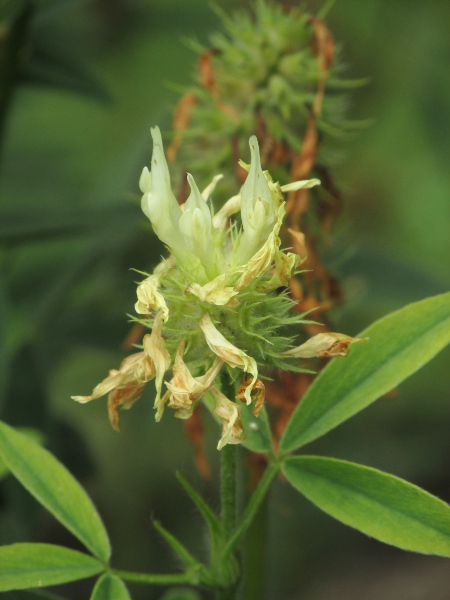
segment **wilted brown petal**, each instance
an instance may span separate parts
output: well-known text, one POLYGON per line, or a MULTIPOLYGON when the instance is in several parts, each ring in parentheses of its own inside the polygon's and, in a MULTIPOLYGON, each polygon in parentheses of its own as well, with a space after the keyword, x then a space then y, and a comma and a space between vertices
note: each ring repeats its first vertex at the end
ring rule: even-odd
MULTIPOLYGON (((265 398, 265 387, 261 380, 257 379, 255 383, 252 385, 251 392, 251 398, 253 403, 254 401, 254 406, 252 410, 252 414, 256 417, 258 416, 264 404, 265 398)), ((247 379, 240 384, 236 398, 242 402, 246 402, 245 394, 247 389, 252 382, 252 380, 247 379)))
POLYGON ((303 344, 297 347, 283 353, 291 357, 301 358, 324 357, 343 357, 347 355, 349 345, 358 342, 365 341, 369 338, 353 338, 344 334, 330 332, 326 333, 321 333, 316 335, 303 344))
POLYGON ((108 411, 111 424, 115 430, 119 431, 119 424, 118 407, 129 408, 141 395, 146 383, 155 377, 155 369, 152 359, 144 352, 140 352, 129 356, 123 360, 119 370, 111 370, 107 378, 95 387, 91 396, 74 396, 71 398, 81 403, 85 403, 98 398, 109 392, 108 401, 108 411))

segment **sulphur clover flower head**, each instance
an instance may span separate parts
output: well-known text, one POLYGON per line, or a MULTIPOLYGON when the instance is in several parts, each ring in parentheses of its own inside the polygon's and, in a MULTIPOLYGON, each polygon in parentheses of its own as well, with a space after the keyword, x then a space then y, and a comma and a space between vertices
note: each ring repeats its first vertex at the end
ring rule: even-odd
POLYGON ((285 288, 303 260, 299 255, 281 250, 279 233, 285 212, 283 192, 319 185, 318 179, 296 182, 280 187, 261 166, 257 139, 253 135, 250 140, 251 165, 240 163, 249 173, 242 188, 214 214, 209 199, 221 177, 217 175, 201 193, 191 173, 186 175, 191 192, 184 205, 179 205, 172 191, 169 170, 164 153, 160 131, 156 126, 151 131, 154 145, 150 171, 144 168, 140 181, 143 211, 150 221, 155 232, 171 254, 138 284, 135 321, 152 331, 143 337, 142 350, 128 357, 95 388, 90 396, 74 396, 82 404, 108 393, 109 418, 114 428, 119 430, 119 409, 128 409, 140 397, 145 386, 151 379, 155 379, 156 393, 154 406, 156 420, 160 421, 166 407, 174 409, 176 418, 189 419, 199 402, 208 395, 213 399, 212 412, 223 427, 218 447, 244 442, 245 434, 241 419, 242 403, 252 406, 253 415, 258 416, 264 401, 264 385, 259 377, 261 368, 303 371, 297 359, 318 356, 343 356, 355 338, 333 333, 320 334, 296 347, 296 325, 305 323, 304 315, 295 314, 292 310, 294 303, 289 297, 285 288), (235 397, 228 399, 220 388, 219 377, 225 370, 233 379, 239 373, 240 385, 235 397))

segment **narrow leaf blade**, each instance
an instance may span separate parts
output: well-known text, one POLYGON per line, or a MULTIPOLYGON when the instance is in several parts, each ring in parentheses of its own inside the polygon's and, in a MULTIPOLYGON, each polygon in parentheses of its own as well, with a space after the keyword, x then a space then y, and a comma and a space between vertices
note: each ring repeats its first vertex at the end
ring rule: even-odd
POLYGON ((104 570, 104 566, 96 559, 88 555, 60 546, 45 544, 20 543, 0 547, 0 592, 56 585, 90 577, 99 574, 104 570))
POLYGON ((27 436, 0 422, 0 456, 6 466, 28 491, 91 551, 96 556, 107 563, 111 553, 110 545, 107 533, 94 505, 82 487, 59 461, 27 436))
POLYGON ((184 546, 157 521, 153 521, 153 525, 158 532, 165 540, 171 547, 175 554, 179 557, 187 569, 192 567, 196 568, 200 565, 198 562, 184 546))
POLYGON ((282 470, 289 482, 307 498, 322 510, 336 519, 378 540, 405 550, 426 554, 450 557, 450 506, 423 490, 401 479, 374 469, 341 460, 310 456, 288 457, 284 462, 282 470))
POLYGON ((199 494, 196 492, 180 473, 177 473, 176 476, 181 485, 194 503, 203 517, 207 525, 211 539, 217 541, 220 539, 222 532, 221 526, 219 520, 212 510, 199 494))
POLYGON ((381 319, 362 332, 358 337, 369 337, 368 343, 355 344, 351 349, 349 358, 343 359, 335 359, 322 371, 292 415, 281 441, 280 448, 282 452, 290 452, 323 435, 367 406, 384 394, 391 390, 430 360, 450 342, 450 293, 446 293, 412 304, 381 319))
POLYGON ((104 574, 97 582, 93 590, 90 600, 131 600, 131 597, 123 581, 117 576, 110 574, 104 574))

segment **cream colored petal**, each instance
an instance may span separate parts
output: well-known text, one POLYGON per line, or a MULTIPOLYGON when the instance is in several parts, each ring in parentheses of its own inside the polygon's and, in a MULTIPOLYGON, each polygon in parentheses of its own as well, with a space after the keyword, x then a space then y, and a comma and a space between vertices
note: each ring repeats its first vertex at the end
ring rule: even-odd
POLYGON ((177 410, 176 417, 186 419, 191 417, 196 404, 206 393, 212 385, 224 362, 217 358, 211 367, 203 376, 197 377, 193 377, 190 371, 184 362, 183 357, 185 345, 184 341, 179 344, 177 349, 173 371, 173 376, 170 382, 165 382, 170 393, 169 402, 169 406, 177 410))
POLYGON ((125 358, 122 362, 119 370, 111 370, 107 378, 97 385, 90 396, 72 396, 72 399, 81 403, 86 403, 92 400, 97 399, 117 388, 138 383, 145 383, 149 381, 153 378, 155 373, 152 362, 144 352, 139 352, 125 358))
POLYGON ((164 407, 164 404, 161 400, 161 392, 164 374, 170 366, 171 358, 166 348, 164 339, 161 334, 163 322, 162 314, 160 311, 155 317, 151 334, 146 335, 143 340, 144 352, 152 359, 155 370, 155 378, 156 396, 154 406, 156 409, 156 422, 161 419, 164 407))
POLYGON ((202 286, 198 284, 194 283, 187 287, 186 292, 197 296, 201 301, 210 303, 221 306, 227 305, 230 306, 236 306, 240 304, 235 297, 239 292, 232 287, 224 285, 231 273, 226 273, 220 275, 208 283, 202 286))
POLYGON ((217 445, 217 449, 220 450, 227 444, 238 444, 244 442, 244 431, 241 420, 241 407, 227 398, 216 388, 212 387, 210 392, 214 399, 215 403, 215 407, 213 413, 220 418, 223 427, 222 436, 217 445))
POLYGON ((236 290, 241 291, 250 285, 255 279, 268 272, 277 252, 279 252, 280 240, 278 236, 285 212, 284 205, 279 207, 278 217, 273 229, 264 245, 260 249, 247 263, 244 271, 234 287, 236 290))
POLYGON ((223 361, 233 368, 241 368, 244 372, 248 372, 253 376, 253 380, 246 389, 245 396, 247 404, 251 404, 251 391, 257 379, 258 372, 257 365, 254 359, 228 341, 217 329, 211 319, 210 315, 207 313, 199 320, 199 325, 203 332, 207 343, 210 349, 223 361))
POLYGON ((223 178, 223 174, 219 174, 215 176, 214 176, 211 182, 201 193, 201 194, 205 201, 206 202, 214 191, 216 187, 218 182, 223 178))
POLYGON ((297 358, 325 357, 346 356, 348 352, 348 346, 354 343, 368 340, 368 338, 354 338, 343 334, 330 332, 315 335, 302 345, 287 351, 282 354, 297 358))
POLYGON ((148 315, 155 311, 161 310, 162 314, 162 318, 165 323, 169 317, 169 311, 163 296, 158 290, 161 279, 166 271, 151 275, 140 283, 137 288, 137 294, 138 300, 135 305, 135 311, 139 314, 148 315))
POLYGON ((313 179, 297 181, 281 186, 281 191, 285 193, 290 192, 296 191, 302 189, 306 189, 314 187, 321 184, 321 181, 318 179, 313 178, 313 179))
POLYGON ((238 212, 241 208, 241 193, 230 198, 213 217, 212 221, 214 229, 224 229, 224 228, 229 217, 238 212))

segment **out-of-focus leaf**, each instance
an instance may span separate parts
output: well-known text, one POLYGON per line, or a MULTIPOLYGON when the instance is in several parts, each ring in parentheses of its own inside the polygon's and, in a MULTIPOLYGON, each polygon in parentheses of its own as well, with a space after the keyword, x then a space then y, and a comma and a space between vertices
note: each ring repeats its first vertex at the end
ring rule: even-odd
POLYGON ((199 594, 192 590, 187 589, 183 589, 176 589, 168 590, 159 600, 201 600, 199 594))
POLYGON ((0 279, 0 407, 2 406, 8 382, 8 351, 6 343, 8 322, 9 313, 7 300, 3 282, 0 279))
POLYGON ((91 231, 99 230, 115 223, 122 222, 126 219, 127 226, 131 227, 136 224, 135 211, 128 205, 110 209, 106 214, 104 210, 90 210, 74 208, 54 209, 46 209, 41 207, 35 211, 7 207, 0 210, 0 243, 11 245, 30 243, 38 241, 45 241, 91 231))
POLYGON ((27 490, 91 551, 95 555, 103 561, 108 561, 111 551, 108 536, 101 520, 92 502, 82 487, 56 458, 33 441, 4 423, 0 423, 0 455, 8 468, 27 490))
POLYGON ((280 443, 281 452, 291 451, 323 435, 370 404, 379 397, 391 390, 430 360, 450 342, 450 292, 412 304, 381 319, 362 332, 358 337, 369 338, 368 343, 355 345, 347 359, 334 359, 321 373, 314 382, 294 412, 290 420, 280 443))
POLYGON ((14 544, 0 547, 0 592, 55 585, 87 578, 102 572, 105 568, 98 560, 88 555, 56 545, 23 543, 24 544, 14 544))
POLYGON ((242 444, 252 452, 269 454, 272 450, 270 426, 267 414, 264 406, 256 418, 252 413, 252 406, 247 406, 245 403, 242 407, 242 421, 246 435, 246 441, 242 444))
POLYGON ((68 55, 66 50, 65 55, 50 54, 47 50, 37 48, 33 55, 31 60, 24 65, 21 71, 21 80, 23 83, 43 86, 48 86, 73 92, 87 96, 104 103, 111 103, 111 97, 104 86, 82 65, 78 63, 76 57, 68 55))
POLYGON ((284 475, 294 487, 325 512, 340 521, 380 541, 406 550, 427 554, 450 557, 450 506, 416 486, 396 477, 368 467, 340 460, 312 456, 288 457, 282 467, 284 475))
POLYGON ((97 582, 93 590, 90 600, 131 600, 131 597, 123 581, 117 576, 109 574, 104 574, 97 582))
POLYGON ((35 600, 39 599, 44 600, 67 600, 61 596, 45 590, 13 590, 15 591, 5 592, 3 595, 2 600, 35 600))

